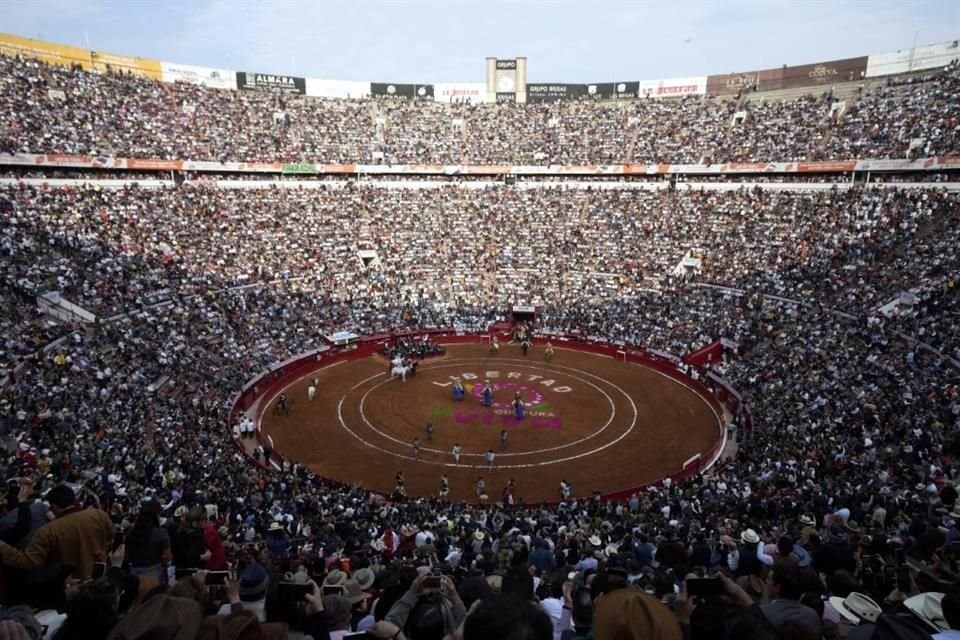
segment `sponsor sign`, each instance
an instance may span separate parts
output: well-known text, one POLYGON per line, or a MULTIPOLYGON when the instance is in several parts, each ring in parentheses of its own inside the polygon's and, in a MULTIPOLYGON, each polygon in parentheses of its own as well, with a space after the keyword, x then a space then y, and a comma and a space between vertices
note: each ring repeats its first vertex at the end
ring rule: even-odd
POLYGON ((211 68, 188 65, 183 65, 165 62, 161 62, 161 73, 163 82, 181 82, 214 88, 235 90, 237 86, 236 82, 237 78, 235 71, 231 70, 211 68))
POLYGON ((310 96, 343 99, 361 99, 370 96, 371 83, 367 81, 343 81, 306 78, 306 95, 310 96))
POLYGON ((587 95, 597 99, 609 99, 613 100, 624 99, 632 99, 638 97, 640 83, 636 81, 629 81, 627 82, 617 82, 595 83, 587 85, 587 95))
POLYGON ((394 83, 370 83, 370 93, 373 97, 392 99, 397 98, 423 100, 434 100, 434 85, 425 85, 394 83))
POLYGON ((95 51, 90 51, 92 69, 105 73, 110 72, 119 72, 130 73, 156 80, 162 80, 161 61, 155 60, 107 53, 95 51))
POLYGON ((516 92, 496 92, 496 102, 499 103, 516 102, 516 92))
POLYGON ((35 59, 45 63, 66 66, 78 64, 85 70, 91 69, 91 52, 86 49, 61 45, 40 40, 31 39, 7 34, 0 34, 0 53, 11 57, 19 55, 29 59, 35 59))
POLYGON ((291 163, 282 165, 282 174, 288 175, 289 174, 318 174, 318 168, 316 164, 310 163, 291 163))
POLYGON ((497 59, 494 67, 498 70, 517 70, 517 63, 516 59, 497 59))
POLYGON ((278 75, 249 72, 236 72, 236 80, 237 88, 244 90, 265 90, 306 95, 306 82, 304 78, 282 75, 278 75))
POLYGON ((730 95, 756 87, 760 90, 775 90, 781 87, 783 68, 708 76, 706 84, 706 93, 710 95, 730 95))
POLYGON ((439 102, 468 103, 476 104, 484 102, 486 98, 486 85, 482 83, 439 83, 434 86, 434 99, 439 102))
POLYGON ((839 82, 849 82, 861 80, 866 74, 868 58, 864 56, 856 58, 837 60, 813 64, 783 67, 782 72, 781 88, 789 88, 822 85, 828 85, 839 82))
POLYGON ((941 68, 949 65, 951 61, 957 59, 959 48, 957 40, 944 42, 904 49, 894 52, 882 53, 869 56, 865 77, 873 77, 907 73, 919 70, 941 68))
POLYGON ((682 78, 644 81, 639 82, 638 94, 639 98, 657 98, 680 97, 691 95, 701 95, 706 92, 707 82, 707 77, 682 78))
POLYGON ((540 102, 579 98, 587 95, 587 85, 577 84, 568 84, 547 83, 543 84, 526 84, 527 102, 540 102))

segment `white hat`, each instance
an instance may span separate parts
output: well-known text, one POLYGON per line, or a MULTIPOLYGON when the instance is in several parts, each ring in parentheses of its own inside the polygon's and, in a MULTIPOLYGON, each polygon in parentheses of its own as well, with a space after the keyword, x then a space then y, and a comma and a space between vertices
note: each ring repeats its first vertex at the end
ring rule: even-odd
POLYGON ((854 623, 859 623, 863 621, 872 623, 876 621, 882 612, 881 608, 876 602, 866 595, 860 593, 854 592, 843 598, 834 596, 829 598, 830 604, 845 618, 854 623))
POLYGON ((741 542, 747 544, 753 544, 758 543, 760 539, 757 533, 752 529, 748 529, 742 533, 741 538, 741 542))
POLYGON ((592 535, 588 540, 591 545, 595 547, 597 547, 601 546, 602 542, 599 536, 597 535, 592 535))
POLYGON ((945 593, 931 593, 922 593, 907 599, 904 604, 911 612, 925 622, 933 629, 939 632, 943 631, 947 631, 950 627, 943 616, 942 606, 941 602, 945 593))

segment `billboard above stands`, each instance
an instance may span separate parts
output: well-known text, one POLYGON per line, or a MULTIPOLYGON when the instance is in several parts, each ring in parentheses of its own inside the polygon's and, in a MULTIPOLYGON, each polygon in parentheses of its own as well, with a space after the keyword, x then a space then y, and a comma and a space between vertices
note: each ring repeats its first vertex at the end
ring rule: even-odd
POLYGON ((486 98, 486 85, 483 83, 438 83, 434 85, 434 98, 437 102, 454 103, 466 103, 477 104, 485 102, 486 98))
POLYGON ((54 64, 64 66, 80 65, 84 70, 89 70, 92 66, 90 56, 91 52, 86 49, 68 46, 7 34, 0 34, 0 53, 9 56, 20 55, 28 59, 35 59, 48 64, 54 64))
POLYGON ((184 65, 165 62, 160 62, 163 82, 181 82, 213 88, 235 90, 237 86, 236 72, 232 70, 210 68, 188 65, 184 65))
POLYGON ((812 64, 795 66, 787 66, 782 69, 781 87, 785 89, 808 86, 829 85, 840 82, 851 82, 860 80, 865 76, 868 58, 864 57, 836 60, 812 64))
POLYGON ((92 68, 103 73, 116 72, 123 72, 141 76, 156 80, 162 80, 161 62, 157 60, 113 54, 96 51, 90 51, 92 68))
POLYGON ((706 93, 710 95, 731 95, 736 94, 742 90, 748 90, 755 87, 762 91, 769 90, 775 90, 781 88, 782 68, 707 76, 706 93))
POLYGON ((636 81, 627 81, 623 82, 615 82, 593 83, 587 85, 587 95, 593 98, 607 100, 630 99, 634 99, 638 97, 640 83, 636 81))
POLYGON ((266 74, 251 72, 236 72, 236 84, 238 89, 245 90, 275 91, 303 95, 307 92, 305 78, 282 75, 266 74))
POLYGON ((707 76, 645 81, 638 82, 638 98, 660 98, 679 97, 705 94, 707 85, 707 76))
POLYGON ((526 98, 527 102, 540 102, 573 99, 583 97, 587 95, 587 85, 581 84, 539 83, 537 84, 526 84, 526 98))
POLYGON ((921 70, 943 68, 952 61, 960 57, 960 42, 954 41, 944 42, 891 52, 872 55, 868 57, 866 72, 866 77, 874 77, 888 75, 908 73, 921 70))
POLYGON ((306 78, 306 95, 314 97, 319 97, 345 99, 362 99, 370 96, 371 83, 367 81, 344 81, 306 78))
POLYGON ((409 84, 399 83, 379 83, 375 82, 370 84, 370 95, 375 98, 396 99, 434 100, 434 85, 428 85, 409 84))

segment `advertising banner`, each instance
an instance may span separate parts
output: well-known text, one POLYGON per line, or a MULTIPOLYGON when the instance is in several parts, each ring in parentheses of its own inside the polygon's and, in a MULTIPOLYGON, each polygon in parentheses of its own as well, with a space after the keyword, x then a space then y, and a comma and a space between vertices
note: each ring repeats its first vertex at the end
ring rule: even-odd
POLYGON ((292 174, 297 175, 301 175, 318 174, 318 168, 316 164, 312 163, 307 163, 295 163, 283 164, 281 174, 288 175, 292 174))
POLYGON ((782 68, 707 76, 706 93, 710 95, 732 95, 744 90, 748 90, 756 87, 760 90, 775 90, 781 88, 782 68))
POLYGON ((862 57, 830 61, 813 64, 783 67, 782 72, 781 88, 789 88, 822 85, 828 85, 839 82, 849 82, 861 80, 866 74, 868 58, 862 57))
POLYGON ((163 82, 180 82, 220 89, 228 89, 233 90, 237 89, 236 78, 236 72, 232 70, 220 69, 170 63, 161 61, 161 73, 163 82))
POLYGON ((496 103, 509 103, 516 102, 516 92, 496 92, 496 103))
POLYGON ((44 63, 65 66, 79 64, 84 70, 89 70, 91 66, 90 50, 61 45, 40 40, 30 39, 8 34, 0 34, 0 53, 9 56, 20 55, 28 59, 36 59, 44 63))
POLYGON ((249 72, 236 72, 236 83, 238 88, 242 90, 264 90, 306 95, 306 83, 304 78, 282 75, 278 75, 249 72))
POLYGON ((428 85, 407 84, 395 83, 379 83, 375 82, 370 84, 370 95, 377 98, 400 99, 434 100, 434 85, 428 85))
POLYGON ((343 99, 362 99, 370 96, 371 83, 367 81, 344 81, 306 78, 305 84, 306 90, 306 95, 316 97, 334 98, 343 99))
POLYGON ((517 70, 517 63, 516 59, 497 59, 494 67, 498 70, 517 70))
POLYGON ((949 41, 899 50, 895 52, 882 53, 869 56, 865 76, 870 77, 908 73, 915 71, 945 67, 960 56, 960 47, 957 40, 949 41))
POLYGON ((486 85, 483 83, 439 83, 434 86, 434 99, 439 102, 452 103, 463 103, 478 104, 484 102, 486 98, 486 85))
POLYGON ((105 73, 130 73, 156 80, 162 80, 161 62, 157 60, 113 54, 96 51, 91 51, 90 56, 93 69, 105 73))
POLYGON ((588 90, 587 85, 579 84, 568 84, 546 83, 542 84, 526 84, 527 102, 541 102, 580 98, 588 95, 588 90))
POLYGON ((608 100, 631 99, 637 98, 640 86, 640 82, 635 81, 627 82, 615 82, 595 83, 587 85, 587 95, 597 99, 608 100))
POLYGON ((691 95, 701 95, 706 92, 707 80, 706 76, 696 77, 643 81, 639 82, 638 94, 639 98, 656 98, 679 97, 691 95))

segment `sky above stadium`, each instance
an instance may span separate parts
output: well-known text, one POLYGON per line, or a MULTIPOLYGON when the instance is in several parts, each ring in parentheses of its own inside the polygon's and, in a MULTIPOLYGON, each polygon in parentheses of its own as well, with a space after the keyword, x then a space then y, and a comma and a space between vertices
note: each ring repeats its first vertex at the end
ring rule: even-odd
POLYGON ((459 1, 407 2, 275 0, 252 1, 224 0, 1 0, 0 31, 108 52, 153 58, 177 63, 319 78, 395 82, 484 82, 484 57, 528 57, 528 82, 592 82, 658 79, 736 72, 908 49, 917 41, 920 45, 960 38, 960 2, 787 1, 723 2, 646 2, 585 0, 574 2, 463 2, 459 1))

